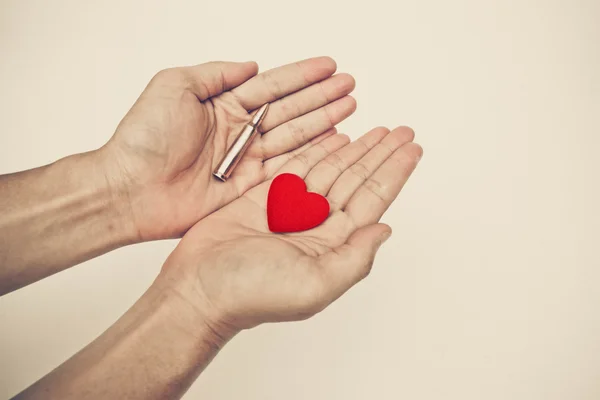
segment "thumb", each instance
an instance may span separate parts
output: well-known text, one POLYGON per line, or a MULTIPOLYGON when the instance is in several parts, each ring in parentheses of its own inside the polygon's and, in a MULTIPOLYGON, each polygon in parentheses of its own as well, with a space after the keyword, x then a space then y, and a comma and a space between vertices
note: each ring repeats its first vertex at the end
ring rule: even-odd
POLYGON ((258 73, 258 65, 254 62, 246 62, 242 63, 232 62, 211 62, 183 68, 188 86, 187 89, 193 93, 202 101, 238 86, 254 76, 258 73))
POLYGON ((355 284, 366 277, 369 273, 373 264, 376 253, 381 245, 391 236, 391 229, 388 225, 377 223, 357 229, 348 239, 346 243, 340 246, 333 251, 322 256, 320 260, 328 280, 328 286, 331 287, 332 301, 340 296, 355 284))

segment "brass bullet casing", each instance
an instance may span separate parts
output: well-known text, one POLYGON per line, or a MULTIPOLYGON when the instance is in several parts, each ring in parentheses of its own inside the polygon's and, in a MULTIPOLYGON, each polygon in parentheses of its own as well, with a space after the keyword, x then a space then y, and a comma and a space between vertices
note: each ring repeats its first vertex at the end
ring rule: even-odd
POLYGON ((266 114, 269 107, 269 103, 266 103, 258 109, 249 123, 245 125, 233 144, 224 157, 216 169, 213 173, 215 177, 224 182, 228 179, 250 145, 258 132, 258 129, 266 114))

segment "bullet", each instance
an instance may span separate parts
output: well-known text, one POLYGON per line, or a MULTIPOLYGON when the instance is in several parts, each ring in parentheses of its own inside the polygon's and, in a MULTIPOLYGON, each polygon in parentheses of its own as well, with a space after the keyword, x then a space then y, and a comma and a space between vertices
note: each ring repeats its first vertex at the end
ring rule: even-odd
POLYGON ((269 108, 269 103, 266 103, 255 112, 251 121, 245 125, 233 144, 224 157, 217 168, 213 173, 215 177, 224 182, 228 179, 250 145, 258 132, 258 129, 264 118, 269 108))

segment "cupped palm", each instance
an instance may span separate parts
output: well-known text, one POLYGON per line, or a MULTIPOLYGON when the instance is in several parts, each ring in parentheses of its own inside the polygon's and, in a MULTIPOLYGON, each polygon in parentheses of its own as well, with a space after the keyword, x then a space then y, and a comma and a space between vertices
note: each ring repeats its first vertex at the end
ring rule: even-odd
POLYGON ((248 191, 238 199, 195 225, 185 236, 164 267, 163 273, 187 273, 197 284, 195 292, 219 315, 225 316, 222 322, 233 329, 245 329, 264 322, 304 319, 321 310, 369 273, 378 246, 390 235, 390 227, 377 222, 396 197, 414 169, 422 154, 421 147, 412 142, 414 133, 408 128, 400 127, 391 132, 384 128, 376 128, 351 144, 345 135, 334 135, 314 144, 282 166, 275 175, 285 172, 293 173, 305 179, 308 190, 327 196, 332 212, 323 224, 313 229, 297 233, 277 234, 268 230, 266 214, 266 200, 271 180, 267 181, 248 191))
POLYGON ((354 80, 347 74, 332 75, 336 68, 335 62, 326 56, 283 66, 257 75, 256 63, 210 63, 197 66, 167 69, 157 74, 120 124, 114 136, 103 149, 111 165, 109 179, 117 189, 130 200, 133 220, 141 240, 160 239, 180 236, 196 222, 238 197, 252 187, 265 180, 298 149, 316 137, 331 134, 335 125, 350 115, 355 110, 355 102, 348 94, 354 87, 354 80), (220 182, 212 176, 212 172, 246 123, 250 120, 252 111, 268 101, 272 105, 261 127, 262 137, 257 137, 227 182, 220 182))

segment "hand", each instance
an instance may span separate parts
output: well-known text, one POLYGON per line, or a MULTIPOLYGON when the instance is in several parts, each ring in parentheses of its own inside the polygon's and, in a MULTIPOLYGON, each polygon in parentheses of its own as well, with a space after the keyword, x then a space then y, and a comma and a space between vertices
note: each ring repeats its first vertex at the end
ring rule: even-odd
POLYGON ((278 166, 290 157, 288 153, 324 133, 331 134, 334 126, 352 114, 356 106, 354 99, 346 95, 354 89, 354 79, 346 74, 332 75, 336 69, 335 61, 326 57, 307 60, 277 68, 256 76, 258 66, 254 63, 214 62, 191 67, 173 68, 159 72, 151 81, 135 104, 119 125, 113 137, 100 151, 105 166, 107 179, 114 192, 130 204, 132 223, 139 241, 179 237, 196 222, 227 204, 272 175, 278 166), (220 182, 211 174, 242 128, 251 118, 250 112, 268 102, 272 103, 260 130, 265 136, 257 137, 227 182, 220 182))
POLYGON ((323 224, 311 230, 286 234, 274 234, 267 229, 266 202, 270 181, 262 183, 225 207, 196 224, 185 236, 165 264, 159 277, 196 304, 216 331, 225 336, 261 323, 304 319, 321 310, 368 274, 378 248, 391 234, 391 227, 377 222, 396 197, 416 166, 422 154, 420 146, 412 142, 414 134, 409 128, 400 127, 390 132, 384 128, 374 129, 353 143, 344 135, 333 135, 307 148, 280 168, 276 174, 287 172, 304 177, 309 191, 327 196, 332 212, 323 224))

